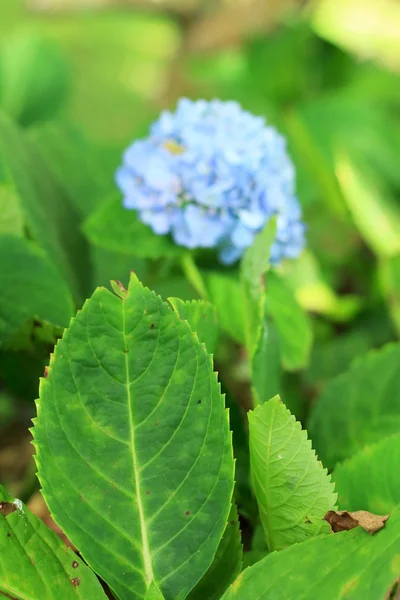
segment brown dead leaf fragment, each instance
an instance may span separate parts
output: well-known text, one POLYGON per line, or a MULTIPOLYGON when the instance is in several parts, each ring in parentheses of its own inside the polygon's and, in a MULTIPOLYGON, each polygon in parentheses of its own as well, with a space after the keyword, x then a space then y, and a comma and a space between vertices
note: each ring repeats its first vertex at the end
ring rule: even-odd
POLYGON ((7 502, 0 502, 0 512, 3 516, 7 517, 10 513, 11 514, 17 510, 17 508, 15 504, 7 502))
POLYGON ((330 525, 333 533, 350 530, 359 526, 372 535, 383 528, 390 515, 381 516, 362 510, 353 512, 343 511, 334 511, 332 510, 327 512, 324 518, 330 525))

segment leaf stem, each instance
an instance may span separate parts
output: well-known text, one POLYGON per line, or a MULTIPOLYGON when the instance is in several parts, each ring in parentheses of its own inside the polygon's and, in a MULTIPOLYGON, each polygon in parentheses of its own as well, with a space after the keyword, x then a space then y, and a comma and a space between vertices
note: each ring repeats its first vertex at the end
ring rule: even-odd
POLYGON ((209 300, 209 296, 205 285, 203 277, 193 257, 193 253, 187 252, 182 256, 181 261, 181 266, 182 270, 190 284, 192 285, 199 295, 199 296, 205 300, 209 300))

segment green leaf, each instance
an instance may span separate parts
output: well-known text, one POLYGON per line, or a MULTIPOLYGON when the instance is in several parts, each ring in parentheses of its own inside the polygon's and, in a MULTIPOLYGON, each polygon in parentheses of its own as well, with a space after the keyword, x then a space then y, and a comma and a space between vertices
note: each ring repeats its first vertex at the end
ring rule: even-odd
POLYGON ((231 503, 234 469, 228 419, 211 359, 185 322, 155 294, 142 286, 133 273, 128 290, 114 283, 115 295, 103 288, 95 291, 57 345, 46 379, 41 381, 38 414, 33 431, 37 453, 38 474, 46 501, 54 518, 95 571, 106 581, 121 600, 143 598, 154 580, 167 600, 184 598, 209 568, 224 531, 231 503))
POLYGON ((74 304, 68 288, 56 268, 43 251, 32 242, 12 236, 0 236, 0 340, 4 342, 13 334, 27 321, 33 318, 40 322, 49 322, 56 326, 67 327, 74 312, 74 304))
POLYGON ((250 456, 252 479, 268 547, 270 551, 278 550, 330 530, 323 518, 326 512, 334 507, 336 499, 334 488, 326 471, 322 466, 311 447, 311 442, 307 437, 307 432, 302 430, 300 425, 285 407, 278 396, 249 413, 250 445, 250 456))
POLYGON ((11 117, 26 127, 37 121, 52 118, 58 111, 64 102, 69 84, 69 70, 66 62, 59 52, 58 46, 30 31, 22 30, 6 40, 3 44, 0 55, 0 78, 1 84, 0 105, 11 117))
POLYGON ((228 520, 225 531, 218 548, 212 565, 189 595, 187 600, 219 600, 224 592, 240 573, 242 564, 242 547, 237 510, 236 506, 233 504, 228 520))
POLYGON ((101 156, 96 146, 90 143, 81 132, 67 123, 48 122, 30 131, 30 135, 53 174, 61 183, 63 187, 67 192, 77 212, 81 218, 86 218, 114 191, 113 167, 109 167, 101 156))
POLYGON ((315 404, 309 422, 308 429, 317 453, 324 465, 331 469, 338 462, 351 456, 365 445, 377 442, 384 436, 400 431, 400 344, 389 344, 379 351, 372 351, 361 359, 357 360, 347 372, 330 381, 315 404))
MULTIPOLYGON (((19 215, 19 221, 24 223, 24 227, 32 238, 42 247, 70 286, 78 302, 82 292, 86 290, 89 269, 87 245, 79 230, 79 218, 62 188, 54 178, 31 141, 14 125, 4 115, 0 114, 0 185, 5 185, 14 191, 9 198, 13 205, 9 210, 19 215)), ((4 230, 3 216, 0 212, 0 230, 4 230)))
POLYGON ((268 272, 266 298, 266 313, 270 315, 279 333, 280 348, 282 363, 285 369, 290 370, 300 369, 306 367, 308 363, 312 344, 312 334, 311 325, 307 315, 298 304, 294 295, 287 283, 275 271, 268 272))
POLYGON ((379 265, 379 276, 382 290, 386 298, 392 319, 400 338, 400 254, 391 258, 382 258, 379 265))
POLYGON ((165 600, 163 595, 154 580, 153 580, 145 595, 145 600, 165 600))
POLYGON ((209 302, 202 300, 196 300, 185 302, 178 298, 169 298, 168 301, 177 312, 182 320, 187 320, 193 332, 197 334, 199 341, 205 344, 207 351, 212 354, 215 352, 218 334, 218 326, 215 308, 209 302))
POLYGON ((355 223, 365 241, 376 254, 382 256, 392 256, 400 252, 400 237, 398 233, 400 228, 400 212, 397 201, 391 198, 369 174, 368 167, 362 168, 344 154, 340 154, 337 159, 336 170, 338 179, 344 191, 346 201, 355 223))
POLYGON ((265 285, 264 276, 269 267, 270 250, 276 235, 276 218, 271 218, 267 223, 262 232, 257 235, 251 247, 247 249, 241 261, 240 270, 242 289, 242 295, 246 344, 250 357, 252 357, 258 342, 264 314, 264 295, 265 285))
POLYGON ((257 404, 262 404, 280 392, 281 380, 281 365, 280 340, 277 329, 272 320, 265 317, 261 328, 260 337, 252 359, 252 379, 253 393, 256 400, 257 404))
POLYGON ((14 186, 0 181, 0 234, 6 234, 8 233, 22 237, 24 233, 24 223, 14 186))
POLYGON ((245 340, 244 333, 244 314, 242 302, 242 289, 240 283, 237 278, 231 276, 218 273, 209 273, 206 278, 207 288, 209 292, 211 300, 217 310, 218 322, 223 330, 235 341, 239 344, 244 344, 245 340))
POLYGON ((105 600, 106 596, 94 574, 74 552, 62 542, 55 532, 47 528, 41 520, 30 513, 20 500, 13 500, 0 485, 0 595, 22 600, 53 600, 58 597, 64 600, 105 600))
POLYGON ((321 536, 293 546, 280 552, 270 554, 265 558, 243 572, 223 596, 222 600, 302 600, 365 600, 386 598, 400 575, 400 515, 398 511, 389 518, 382 530, 374 535, 370 535, 360 527, 332 535, 321 536))
POLYGON ((144 224, 138 219, 136 211, 124 208, 121 197, 112 197, 99 207, 86 221, 84 229, 90 240, 95 244, 106 249, 134 256, 149 258, 157 258, 169 256, 180 256, 188 250, 177 245, 166 235, 161 236, 154 234, 150 227, 144 224))
POLYGON ((338 502, 339 508, 351 511, 362 510, 367 510, 376 514, 388 514, 394 510, 396 506, 400 504, 400 483, 398 477, 394 474, 398 472, 400 461, 400 435, 396 434, 385 438, 376 444, 365 447, 352 457, 337 466, 332 475, 338 495, 338 502))

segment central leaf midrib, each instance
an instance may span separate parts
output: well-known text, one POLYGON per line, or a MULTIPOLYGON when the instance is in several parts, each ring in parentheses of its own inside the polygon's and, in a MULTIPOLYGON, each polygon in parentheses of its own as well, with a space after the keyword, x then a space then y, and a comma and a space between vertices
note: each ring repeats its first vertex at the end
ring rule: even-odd
MULTIPOLYGON (((145 571, 145 579, 148 586, 154 578, 152 560, 146 526, 146 521, 144 515, 144 509, 140 492, 141 488, 140 475, 140 470, 137 461, 135 442, 135 434, 133 416, 132 396, 130 386, 130 377, 128 357, 128 353, 124 352, 126 379, 126 385, 128 404, 130 431, 130 440, 134 477, 139 518, 142 542, 142 553, 145 571)), ((122 299, 123 334, 125 349, 127 348, 126 328, 125 309, 125 301, 122 299)))

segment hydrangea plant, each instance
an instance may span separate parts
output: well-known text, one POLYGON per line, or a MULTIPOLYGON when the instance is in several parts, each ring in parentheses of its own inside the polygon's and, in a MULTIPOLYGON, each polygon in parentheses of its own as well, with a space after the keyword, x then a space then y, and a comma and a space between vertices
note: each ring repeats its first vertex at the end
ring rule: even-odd
POLYGON ((122 166, 118 169, 116 180, 123 194, 123 203, 126 208, 138 211, 139 218, 158 235, 171 234, 176 244, 189 248, 217 248, 222 263, 231 264, 239 259, 273 215, 277 215, 277 229, 276 238, 271 250, 271 263, 277 263, 286 257, 298 257, 304 243, 304 226, 301 221, 301 210, 295 195, 295 175, 292 163, 287 153, 285 140, 274 128, 267 126, 264 118, 254 116, 232 101, 204 100, 193 101, 184 98, 179 101, 175 112, 165 111, 152 126, 148 138, 136 141, 125 151, 122 166))

